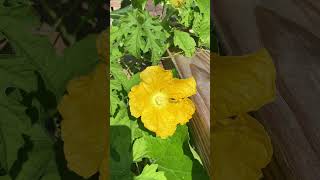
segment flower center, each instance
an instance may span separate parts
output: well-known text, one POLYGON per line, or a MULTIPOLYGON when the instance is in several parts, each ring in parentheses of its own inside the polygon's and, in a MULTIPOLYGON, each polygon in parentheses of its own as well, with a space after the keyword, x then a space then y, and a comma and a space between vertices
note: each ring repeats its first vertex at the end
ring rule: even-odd
POLYGON ((167 104, 168 99, 166 95, 163 93, 159 92, 155 94, 154 94, 152 98, 152 101, 155 106, 160 107, 161 107, 167 104))

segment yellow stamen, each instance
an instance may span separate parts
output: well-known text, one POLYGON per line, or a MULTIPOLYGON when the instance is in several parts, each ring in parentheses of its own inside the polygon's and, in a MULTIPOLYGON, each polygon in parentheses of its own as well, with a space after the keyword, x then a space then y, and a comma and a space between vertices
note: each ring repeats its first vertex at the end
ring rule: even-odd
POLYGON ((162 107, 166 105, 168 101, 167 95, 163 93, 159 92, 158 92, 154 94, 152 98, 152 102, 155 106, 160 107, 162 107))

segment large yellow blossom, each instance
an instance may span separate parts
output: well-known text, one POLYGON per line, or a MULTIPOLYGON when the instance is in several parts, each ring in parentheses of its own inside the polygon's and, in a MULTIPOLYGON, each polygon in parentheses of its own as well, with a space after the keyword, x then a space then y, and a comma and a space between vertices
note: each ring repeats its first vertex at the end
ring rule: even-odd
POLYGON ((262 176, 262 170, 271 160, 273 151, 271 141, 263 126, 255 119, 246 113, 248 112, 258 110, 261 106, 272 101, 275 96, 275 69, 270 56, 267 51, 264 49, 256 53, 251 55, 235 57, 225 57, 213 55, 213 76, 212 80, 213 86, 213 104, 214 114, 212 114, 211 129, 211 155, 213 167, 213 179, 218 180, 259 180, 262 176))
POLYGON ((97 37, 96 44, 97 52, 101 61, 100 61, 92 72, 88 74, 71 80, 67 86, 67 94, 63 97, 59 104, 58 109, 63 119, 61 124, 62 138, 64 142, 64 152, 68 168, 75 172, 81 176, 88 178, 99 171, 100 176, 99 180, 106 180, 109 174, 109 170, 108 166, 107 157, 109 149, 108 146, 108 119, 107 94, 107 69, 106 62, 109 52, 108 39, 109 30, 107 29, 97 37))
POLYGON ((108 116, 107 111, 107 83, 106 64, 101 63, 96 66, 93 72, 85 76, 71 80, 68 84, 67 88, 68 94, 63 97, 58 107, 60 113, 63 118, 61 125, 62 134, 62 138, 64 142, 64 151, 65 157, 68 163, 68 168, 80 175, 86 178, 90 177, 98 171, 100 172, 100 179, 105 180, 108 173, 107 155, 108 153, 108 134, 107 130, 108 124, 107 120, 108 116))
POLYGON ((159 66, 149 66, 140 75, 141 81, 139 85, 134 86, 129 94, 129 102, 131 114, 137 118, 141 116, 141 119, 145 127, 151 131, 155 132, 158 137, 165 138, 174 134, 177 125, 187 123, 191 118, 195 111, 195 107, 192 101, 188 98, 196 93, 196 83, 194 78, 180 79, 173 78, 172 72, 168 70, 165 70, 159 66))

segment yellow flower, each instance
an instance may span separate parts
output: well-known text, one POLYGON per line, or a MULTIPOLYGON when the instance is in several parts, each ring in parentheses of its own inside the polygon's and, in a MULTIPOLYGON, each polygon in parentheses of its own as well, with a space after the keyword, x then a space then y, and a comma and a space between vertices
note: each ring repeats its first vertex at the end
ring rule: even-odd
POLYGON ((255 119, 246 113, 257 110, 264 105, 274 100, 276 90, 275 85, 275 69, 271 58, 267 51, 264 49, 256 53, 244 56, 220 56, 212 55, 213 65, 213 75, 212 79, 213 85, 213 106, 214 114, 212 114, 213 119, 211 123, 211 149, 213 168, 213 175, 215 180, 228 180, 232 179, 243 180, 259 180, 262 176, 261 169, 265 167, 271 160, 273 151, 271 141, 263 126, 255 119))
POLYGON ((141 81, 139 85, 134 86, 129 94, 129 102, 131 114, 137 118, 141 116, 141 119, 145 127, 151 131, 155 132, 157 136, 164 138, 173 135, 178 124, 185 124, 191 119, 193 114, 195 111, 195 107, 192 101, 188 98, 196 93, 196 83, 193 77, 186 79, 179 79, 173 78, 171 71, 165 70, 159 66, 149 66, 140 75, 141 81))
POLYGON ((170 0, 170 3, 176 8, 178 8, 182 6, 185 2, 185 0, 170 0))
POLYGON ((68 84, 67 88, 68 94, 64 96, 59 105, 58 109, 63 119, 61 124, 62 136, 64 143, 64 151, 65 157, 68 163, 68 168, 80 175, 86 178, 90 177, 98 171, 100 172, 100 179, 104 180, 108 172, 108 165, 106 160, 108 152, 108 134, 107 130, 108 124, 107 120, 108 116, 107 111, 107 83, 106 64, 100 62, 92 73, 85 76, 71 80, 68 84))

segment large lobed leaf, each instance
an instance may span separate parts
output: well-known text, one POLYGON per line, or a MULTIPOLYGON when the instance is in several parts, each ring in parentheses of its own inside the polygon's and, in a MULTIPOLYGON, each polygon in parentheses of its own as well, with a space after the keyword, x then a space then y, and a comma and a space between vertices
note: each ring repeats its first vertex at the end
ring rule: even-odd
POLYGON ((151 60, 153 64, 156 64, 164 53, 167 47, 167 42, 168 34, 162 27, 159 21, 151 17, 148 12, 136 10, 129 11, 120 21, 120 25, 111 27, 111 44, 116 44, 115 47, 119 46, 123 46, 128 53, 140 59, 143 54, 150 53, 151 55, 151 60))
POLYGON ((152 162, 159 165, 158 169, 164 172, 167 179, 170 180, 183 180, 201 179, 205 180, 210 178, 205 173, 203 168, 198 168, 201 166, 199 162, 192 157, 189 153, 187 154, 185 153, 189 147, 188 145, 189 137, 188 129, 186 125, 178 127, 174 135, 166 139, 162 139, 154 137, 150 135, 146 135, 136 140, 133 146, 133 161, 139 161, 143 158, 148 158, 152 160, 152 162))
POLYGON ((0 29, 1 37, 7 39, 14 51, 14 54, 0 54, 0 112, 2 116, 0 120, 0 168, 4 169, 5 175, 1 174, 0 178, 3 179, 31 180, 35 179, 48 180, 59 180, 60 176, 57 170, 53 147, 53 142, 45 126, 51 116, 50 111, 56 108, 55 103, 49 107, 48 98, 53 97, 54 101, 58 100, 64 93, 66 83, 72 78, 88 72, 97 64, 98 56, 94 46, 96 38, 92 35, 75 44, 73 47, 67 49, 64 56, 57 56, 54 49, 45 36, 36 35, 35 27, 39 26, 39 20, 35 15, 28 1, 6 1, 10 6, 4 6, 4 1, 0 1, 0 29), (42 79, 41 84, 38 79, 42 79), (29 149, 25 149, 30 145, 29 149))

